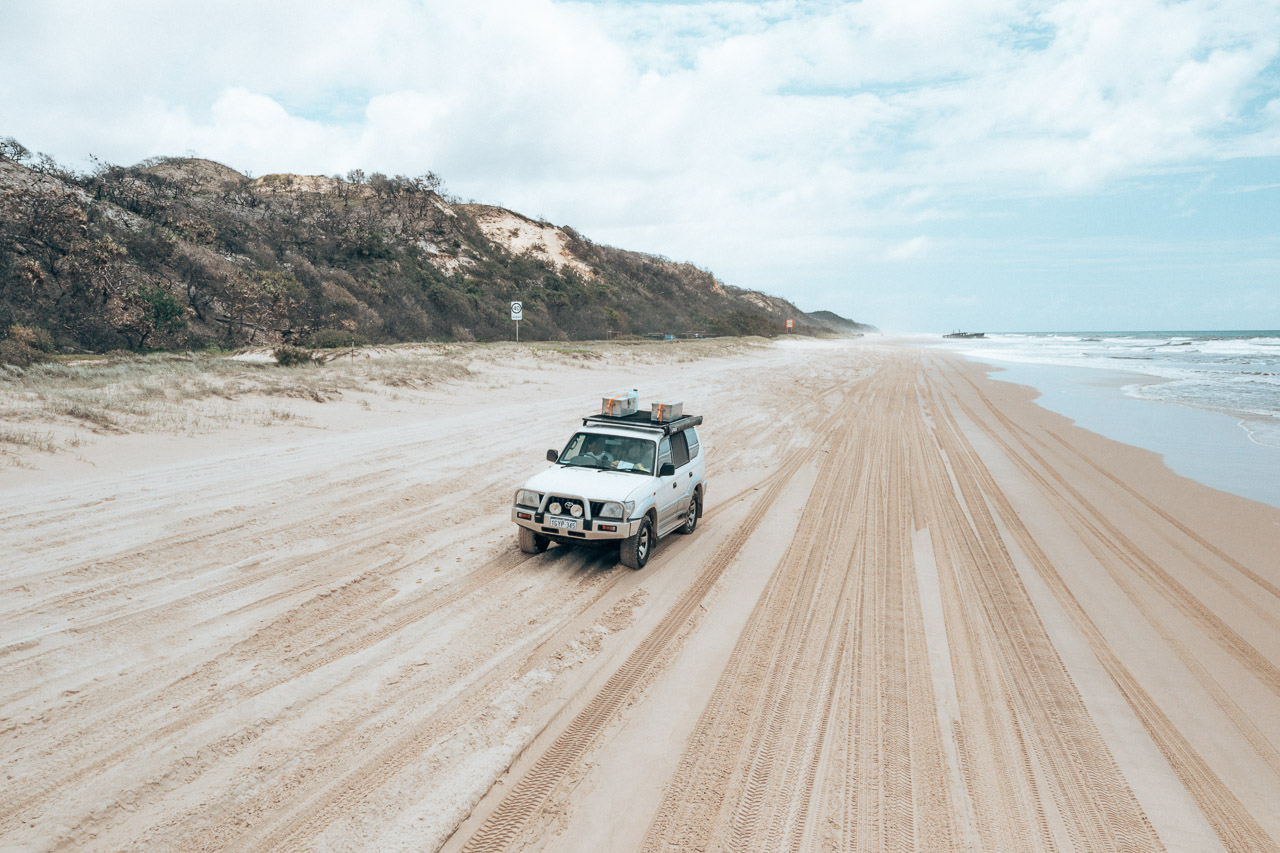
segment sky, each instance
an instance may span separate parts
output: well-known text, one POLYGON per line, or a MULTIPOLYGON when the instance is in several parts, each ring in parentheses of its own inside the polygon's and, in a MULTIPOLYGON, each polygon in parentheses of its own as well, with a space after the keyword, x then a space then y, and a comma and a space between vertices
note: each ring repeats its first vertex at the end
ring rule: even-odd
POLYGON ((435 171, 449 193, 573 227, 596 242, 663 255, 710 270, 723 282, 788 298, 805 310, 826 309, 895 332, 1280 328, 1280 1, 1264 0, 868 0, 854 3, 493 0, 341 0, 174 3, 169 0, 0 0, 0 133, 80 170, 99 160, 127 165, 155 155, 208 157, 247 173, 341 174, 355 168, 409 176, 435 171))

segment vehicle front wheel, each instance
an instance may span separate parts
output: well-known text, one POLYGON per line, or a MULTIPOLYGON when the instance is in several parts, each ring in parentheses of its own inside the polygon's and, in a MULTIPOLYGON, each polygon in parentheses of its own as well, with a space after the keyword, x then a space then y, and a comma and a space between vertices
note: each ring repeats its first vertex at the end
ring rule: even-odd
POLYGON ((692 534, 697 527, 698 519, 698 500, 696 496, 691 496, 686 512, 686 517, 684 525, 680 528, 680 532, 684 534, 692 534))
POLYGON ((644 567, 648 560, 654 544, 653 527, 647 516, 642 522, 636 534, 623 540, 620 547, 620 561, 626 566, 634 570, 638 570, 644 567))
POLYGON ((539 554, 546 550, 549 544, 550 539, 522 526, 518 528, 518 542, 521 552, 528 554, 539 554))

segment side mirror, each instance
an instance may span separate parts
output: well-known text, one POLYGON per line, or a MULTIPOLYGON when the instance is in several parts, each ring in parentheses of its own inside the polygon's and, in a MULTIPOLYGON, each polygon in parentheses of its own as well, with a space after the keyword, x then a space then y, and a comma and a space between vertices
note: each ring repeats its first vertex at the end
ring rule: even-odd
POLYGON ((675 465, 671 462, 666 462, 661 464, 658 474, 661 477, 675 476, 675 465))
POLYGON ((558 454, 556 450, 552 449, 548 449, 546 455, 547 461, 552 462, 558 462, 558 454))

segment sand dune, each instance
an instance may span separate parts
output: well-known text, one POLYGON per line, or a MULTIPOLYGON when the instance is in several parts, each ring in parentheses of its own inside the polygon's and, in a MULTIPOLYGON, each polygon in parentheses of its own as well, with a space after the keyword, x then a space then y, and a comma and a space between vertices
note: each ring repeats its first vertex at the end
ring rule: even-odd
MULTIPOLYGON (((5 849, 594 851, 761 850, 1280 850, 1280 511, 1208 489, 1169 473, 1154 455, 1102 439, 1034 406, 1029 390, 988 380, 979 367, 948 354, 893 343, 800 341, 670 364, 613 350, 604 358, 541 364, 516 348, 476 364, 473 375, 369 409, 305 402, 310 425, 263 430, 253 446, 208 435, 113 463, 110 475, 64 464, 47 483, 27 474, 0 482, 0 744, 0 847, 5 849), (703 414, 710 483, 707 514, 695 535, 666 538, 644 571, 625 570, 610 550, 556 548, 532 558, 517 551, 507 509, 514 489, 570 431, 597 391, 626 385, 703 414)), ((101 440, 84 454, 118 455, 136 436, 101 440)))

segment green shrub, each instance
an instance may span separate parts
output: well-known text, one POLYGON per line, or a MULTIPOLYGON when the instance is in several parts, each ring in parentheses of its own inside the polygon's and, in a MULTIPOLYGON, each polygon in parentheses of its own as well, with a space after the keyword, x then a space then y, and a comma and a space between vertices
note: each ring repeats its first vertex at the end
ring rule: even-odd
POLYGON ((11 365, 18 367, 26 367, 39 359, 41 354, 36 350, 16 340, 7 338, 0 341, 0 364, 11 365))
POLYGON ((55 348, 54 341, 48 332, 41 328, 16 324, 12 324, 8 330, 7 337, 20 342, 42 352, 51 353, 55 348))
POLYGON ((722 336, 753 336, 772 337, 778 333, 778 329, 770 319, 764 315, 742 311, 738 311, 713 319, 709 325, 709 330, 713 335, 722 336))
POLYGON ((134 292, 135 296, 145 307, 144 309, 153 328, 158 331, 165 332, 174 331, 186 326, 186 306, 176 297, 159 286, 143 286, 134 292))
POLYGON ((314 349, 337 349, 346 348, 350 346, 360 347, 369 345, 368 339, 362 335, 341 330, 331 329, 322 329, 312 332, 308 337, 307 342, 308 346, 314 349))
POLYGON ((6 337, 0 341, 0 364, 7 364, 19 367, 25 367, 48 359, 48 354, 54 350, 53 339, 42 329, 16 324, 9 326, 6 337))
POLYGON ((317 364, 318 361, 310 349, 287 345, 283 345, 273 350, 273 356, 279 366, 288 367, 317 364))

